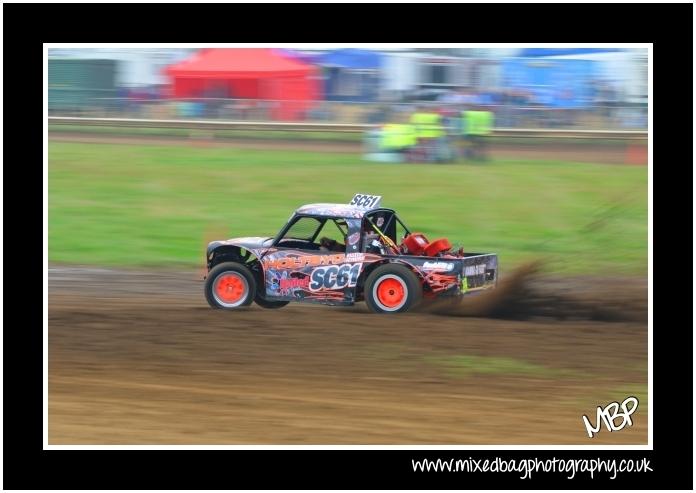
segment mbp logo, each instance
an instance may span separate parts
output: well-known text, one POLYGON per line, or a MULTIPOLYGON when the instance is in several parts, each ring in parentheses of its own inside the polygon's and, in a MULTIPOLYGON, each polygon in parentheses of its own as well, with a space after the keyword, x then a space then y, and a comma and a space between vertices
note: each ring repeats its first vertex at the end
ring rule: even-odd
POLYGON ((311 274, 311 282, 309 286, 310 291, 314 292, 324 290, 342 289, 342 288, 355 286, 362 267, 362 263, 356 263, 352 264, 345 264, 338 266, 319 267, 313 270, 311 274))
POLYGON ((612 402, 603 409, 598 405, 596 412, 596 427, 592 426, 587 416, 583 415, 582 418, 586 428, 589 438, 593 438, 595 434, 599 432, 603 421, 606 427, 610 432, 615 431, 619 431, 626 426, 632 426, 632 421, 631 416, 638 408, 639 401, 636 397, 630 396, 625 399, 619 406, 619 402, 612 402), (619 417, 622 421, 618 427, 615 422, 619 417), (623 412, 618 412, 620 408, 623 412))

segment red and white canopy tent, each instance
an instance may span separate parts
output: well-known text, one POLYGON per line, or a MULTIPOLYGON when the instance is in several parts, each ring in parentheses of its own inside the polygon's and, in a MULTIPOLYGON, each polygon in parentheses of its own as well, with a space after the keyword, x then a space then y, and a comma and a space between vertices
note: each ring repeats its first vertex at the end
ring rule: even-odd
POLYGON ((213 97, 273 100, 279 103, 274 106, 272 115, 275 120, 296 120, 301 118, 304 111, 310 107, 312 102, 320 98, 320 73, 317 67, 286 56, 276 50, 268 48, 216 48, 200 50, 192 57, 165 68, 165 74, 170 78, 172 95, 177 98, 213 97))

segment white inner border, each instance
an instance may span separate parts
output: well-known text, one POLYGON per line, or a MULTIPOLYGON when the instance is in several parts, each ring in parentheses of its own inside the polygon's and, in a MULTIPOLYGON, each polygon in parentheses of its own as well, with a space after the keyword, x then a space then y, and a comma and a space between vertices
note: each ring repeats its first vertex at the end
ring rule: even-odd
MULTIPOLYGON (((652 255, 653 227, 653 107, 653 43, 460 43, 399 43, 381 44, 359 43, 188 43, 44 43, 43 76, 43 139, 44 145, 43 160, 43 233, 44 245, 43 260, 44 270, 43 327, 43 450, 216 450, 442 450, 653 450, 653 414, 652 410, 653 392, 653 263, 652 255), (217 47, 255 47, 313 49, 360 48, 373 49, 444 48, 635 48, 648 50, 648 249, 648 445, 642 445, 48 445, 48 98, 48 48, 213 48, 217 47)), ((578 410, 578 427, 582 426, 582 410, 578 410)))

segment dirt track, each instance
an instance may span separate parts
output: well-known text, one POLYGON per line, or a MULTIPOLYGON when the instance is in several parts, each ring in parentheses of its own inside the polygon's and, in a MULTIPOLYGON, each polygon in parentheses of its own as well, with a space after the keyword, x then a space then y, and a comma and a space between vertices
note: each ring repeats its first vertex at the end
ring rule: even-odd
POLYGON ((369 315, 361 304, 351 308, 293 305, 275 311, 255 307, 235 312, 215 311, 205 304, 199 272, 146 272, 52 266, 49 270, 49 444, 63 444, 630 444, 647 444, 647 283, 642 279, 548 278, 516 283, 482 319, 451 306, 446 310, 387 316, 369 315), (594 409, 633 394, 642 400, 631 427, 611 433, 604 428, 590 441, 580 417, 587 413, 595 423, 594 409))
MULTIPOLYGON (((319 152, 362 153, 362 144, 358 142, 305 141, 257 139, 245 138, 209 140, 184 138, 179 137, 125 136, 94 135, 74 133, 53 133, 49 135, 50 140, 55 141, 91 143, 173 145, 208 147, 229 147, 247 149, 306 150, 319 152)), ((490 156, 495 159, 512 159, 516 160, 545 159, 578 162, 609 164, 626 164, 628 159, 627 148, 623 146, 592 146, 569 142, 558 144, 515 145, 509 144, 491 146, 490 156)), ((647 151, 644 156, 630 158, 641 164, 647 165, 647 151)))

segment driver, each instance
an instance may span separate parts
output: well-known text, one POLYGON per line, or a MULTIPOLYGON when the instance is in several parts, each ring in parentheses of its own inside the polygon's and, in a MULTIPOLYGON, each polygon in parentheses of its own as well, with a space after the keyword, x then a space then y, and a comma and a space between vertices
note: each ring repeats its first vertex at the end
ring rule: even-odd
POLYGON ((363 241, 364 249, 365 253, 374 253, 379 254, 383 253, 384 246, 383 245, 380 236, 374 229, 369 222, 365 222, 363 228, 363 241))

